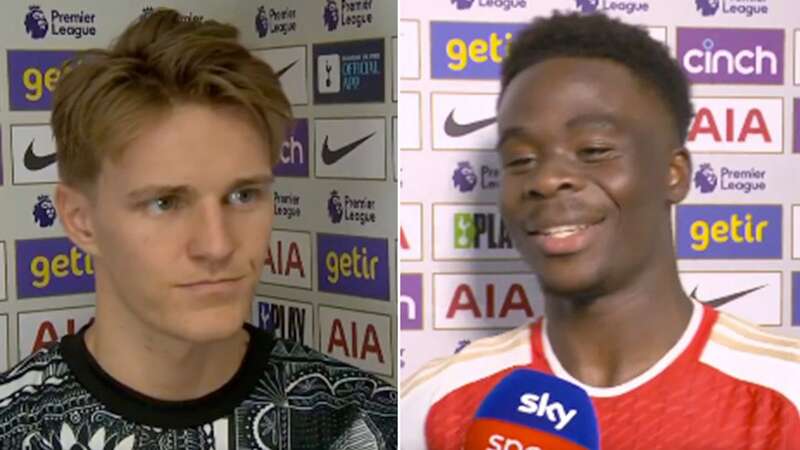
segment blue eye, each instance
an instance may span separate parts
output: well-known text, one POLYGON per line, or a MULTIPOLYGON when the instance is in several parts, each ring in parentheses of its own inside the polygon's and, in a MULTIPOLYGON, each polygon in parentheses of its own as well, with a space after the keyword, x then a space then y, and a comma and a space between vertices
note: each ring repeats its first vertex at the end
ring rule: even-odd
POLYGON ((168 212, 177 208, 179 203, 177 197, 171 196, 164 197, 160 197, 149 201, 145 204, 146 209, 151 213, 158 215, 168 212))
POLYGON ((252 203, 257 200, 258 200, 262 191, 258 189, 251 188, 239 190, 234 192, 229 195, 229 203, 235 205, 237 204, 242 205, 252 203))

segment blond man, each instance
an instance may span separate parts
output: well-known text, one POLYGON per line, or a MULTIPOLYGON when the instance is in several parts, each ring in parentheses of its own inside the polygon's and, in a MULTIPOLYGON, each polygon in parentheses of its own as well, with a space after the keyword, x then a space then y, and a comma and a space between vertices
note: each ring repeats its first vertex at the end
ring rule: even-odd
POLYGON ((238 44, 236 28, 212 21, 185 23, 174 10, 160 10, 130 26, 109 49, 88 51, 71 64, 55 91, 52 126, 56 141, 60 181, 56 189, 56 207, 69 238, 95 261, 96 317, 78 333, 35 353, 0 377, 0 449, 237 449, 396 448, 396 390, 375 377, 295 343, 278 339, 245 323, 268 245, 273 213, 271 189, 279 149, 291 119, 290 106, 272 69, 238 44))

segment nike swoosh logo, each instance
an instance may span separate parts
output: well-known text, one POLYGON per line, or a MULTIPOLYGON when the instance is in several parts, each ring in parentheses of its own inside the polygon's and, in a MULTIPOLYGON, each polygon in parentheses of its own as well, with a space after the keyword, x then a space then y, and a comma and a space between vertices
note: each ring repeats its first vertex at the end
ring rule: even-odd
POLYGON ((322 160, 326 165, 330 165, 334 164, 374 135, 375 135, 375 131, 366 136, 334 150, 329 147, 328 140, 329 136, 326 135, 322 149, 322 160))
POLYGON ((763 288, 768 285, 762 285, 756 287, 724 296, 709 300, 702 300, 697 297, 697 291, 700 286, 696 286, 690 294, 690 298, 711 306, 714 308, 718 308, 737 299, 738 299, 763 288))
POLYGON ((34 143, 35 139, 29 143, 29 144, 25 152, 23 163, 26 168, 31 171, 39 171, 55 163, 56 161, 56 154, 54 153, 49 155, 43 156, 36 155, 33 150, 34 143))
POLYGON ((485 127, 491 125, 496 122, 497 118, 494 117, 464 124, 457 123, 453 117, 455 109, 453 109, 449 114, 444 125, 444 130, 447 135, 453 137, 460 137, 471 133, 485 127))
POLYGON ((282 68, 276 72, 277 77, 279 78, 281 77, 294 66, 299 62, 299 58, 288 65, 282 68))

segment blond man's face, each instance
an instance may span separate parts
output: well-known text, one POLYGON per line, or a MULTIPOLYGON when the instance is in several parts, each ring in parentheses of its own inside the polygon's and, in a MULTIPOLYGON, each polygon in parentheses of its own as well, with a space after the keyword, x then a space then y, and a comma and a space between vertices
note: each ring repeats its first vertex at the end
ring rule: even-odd
POLYGON ((187 341, 203 342, 227 337, 238 331, 249 316, 254 289, 260 275, 269 239, 273 213, 271 189, 272 173, 264 138, 241 111, 197 105, 184 105, 176 108, 128 147, 118 161, 106 160, 102 166, 91 211, 96 255, 98 290, 101 283, 109 287, 108 301, 120 302, 129 313, 130 318, 167 335, 187 341))

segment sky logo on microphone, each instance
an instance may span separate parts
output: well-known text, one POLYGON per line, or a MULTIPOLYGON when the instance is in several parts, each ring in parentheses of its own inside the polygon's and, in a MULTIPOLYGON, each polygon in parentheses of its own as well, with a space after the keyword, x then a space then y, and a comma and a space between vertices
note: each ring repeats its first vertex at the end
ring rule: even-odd
POLYGON ((564 405, 558 402, 550 402, 550 392, 544 392, 540 394, 528 393, 524 394, 519 398, 520 404, 516 410, 522 413, 533 415, 537 417, 546 417, 547 420, 554 423, 556 430, 561 430, 565 428, 577 413, 577 409, 571 409, 567 410, 564 405))

